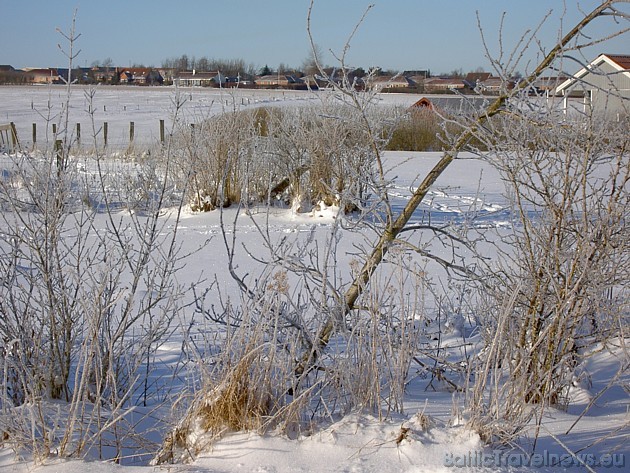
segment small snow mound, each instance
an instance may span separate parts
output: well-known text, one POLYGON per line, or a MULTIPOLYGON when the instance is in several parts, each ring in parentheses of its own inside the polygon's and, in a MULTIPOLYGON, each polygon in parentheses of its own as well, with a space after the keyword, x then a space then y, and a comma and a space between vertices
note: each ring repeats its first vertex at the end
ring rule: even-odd
POLYGON ((322 218, 335 219, 339 212, 339 207, 335 205, 329 205, 331 206, 326 205, 322 200, 318 204, 313 207, 311 214, 314 217, 322 218))
POLYGON ((460 313, 453 313, 448 315, 447 319, 444 325, 445 327, 445 333, 450 334, 454 336, 460 336, 464 333, 465 320, 464 316, 460 313))
POLYGON ((573 385, 569 387, 567 396, 569 405, 584 405, 588 404, 592 401, 593 397, 589 390, 584 388, 580 386, 575 386, 573 385))

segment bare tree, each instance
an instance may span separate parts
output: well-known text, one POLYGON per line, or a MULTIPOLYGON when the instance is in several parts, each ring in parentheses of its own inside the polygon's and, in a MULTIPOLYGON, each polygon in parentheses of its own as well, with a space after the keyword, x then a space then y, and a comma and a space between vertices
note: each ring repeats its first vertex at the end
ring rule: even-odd
POLYGON ((305 75, 310 76, 318 74, 323 64, 323 58, 324 52, 322 48, 317 45, 313 45, 313 47, 309 50, 308 54, 304 60, 302 64, 302 71, 305 75))

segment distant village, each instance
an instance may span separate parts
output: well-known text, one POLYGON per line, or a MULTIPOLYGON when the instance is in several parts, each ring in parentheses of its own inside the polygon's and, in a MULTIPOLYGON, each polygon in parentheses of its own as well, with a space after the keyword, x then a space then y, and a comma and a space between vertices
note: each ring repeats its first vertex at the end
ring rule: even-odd
MULTIPOLYGON (((9 65, 0 65, 0 84, 59 84, 68 83, 125 85, 143 87, 176 85, 184 87, 247 88, 272 89, 313 90, 328 87, 334 82, 360 90, 417 94, 496 95, 515 86, 521 77, 505 79, 480 70, 465 74, 461 71, 447 75, 434 76, 427 70, 405 71, 401 73, 385 71, 376 68, 366 71, 362 68, 342 71, 334 68, 321 69, 306 65, 307 72, 280 68, 272 72, 266 65, 258 74, 237 72, 245 69, 238 61, 231 63, 215 63, 211 65, 208 61, 196 62, 208 66, 190 70, 190 62, 170 60, 175 67, 127 67, 97 66, 86 68, 63 69, 59 68, 34 68, 16 69, 9 65)), ((576 73, 568 76, 540 77, 531 85, 529 92, 542 95, 562 97, 562 108, 567 112, 570 99, 576 100, 583 112, 589 109, 619 118, 628 116, 627 104, 630 99, 630 55, 610 54, 601 54, 576 73)))
MULTIPOLYGON (((445 76, 432 76, 428 70, 405 71, 401 73, 391 73, 379 71, 365 72, 361 67, 343 74, 333 68, 325 68, 321 73, 308 74, 298 71, 272 72, 266 66, 260 75, 225 75, 218 71, 178 70, 174 68, 120 67, 90 67, 72 69, 71 81, 82 84, 100 84, 146 86, 166 86, 170 85, 226 88, 231 87, 273 89, 313 90, 329 85, 331 81, 346 81, 358 90, 367 89, 383 92, 436 93, 473 92, 491 95, 499 92, 501 88, 506 86, 505 81, 487 72, 474 72, 445 76)), ((56 68, 34 68, 16 69, 9 65, 0 65, 0 84, 26 85, 31 84, 56 84, 67 83, 69 75, 68 69, 56 68)), ((539 83, 541 90, 552 89, 558 82, 559 78, 547 78, 539 83)), ((508 81, 507 87, 513 85, 513 81, 508 81)))

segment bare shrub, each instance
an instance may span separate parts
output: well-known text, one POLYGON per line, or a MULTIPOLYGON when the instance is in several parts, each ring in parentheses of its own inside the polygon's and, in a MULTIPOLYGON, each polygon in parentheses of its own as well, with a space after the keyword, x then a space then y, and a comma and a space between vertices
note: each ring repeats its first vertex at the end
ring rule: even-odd
MULTIPOLYGON (((259 262, 259 272, 243 277, 240 282, 246 286, 240 299, 226 301, 219 307, 204 304, 208 294, 198 295, 197 306, 200 313, 222 328, 222 340, 211 358, 199 353, 199 372, 206 373, 199 389, 191 399, 182 399, 188 406, 185 414, 171 431, 153 463, 191 460, 228 432, 243 430, 265 432, 271 430, 292 437, 312 433, 312 426, 333 422, 353 410, 366 410, 381 416, 403 411, 406 380, 410 361, 417 344, 420 316, 424 310, 422 296, 425 282, 416 267, 395 264, 382 270, 382 279, 376 276, 374 291, 359 312, 338 321, 341 332, 308 372, 296 372, 296 361, 313 348, 313 338, 321 326, 321 314, 337 310, 338 294, 333 285, 338 277, 335 270, 338 227, 333 227, 322 246, 311 244, 321 238, 313 234, 307 242, 300 238, 270 245, 270 257, 259 262), (417 318, 408 318, 409 313, 419 314, 417 318), (415 298, 407 298, 408 293, 417 294, 415 298)), ((392 252, 398 258, 405 259, 404 253, 392 252)))
MULTIPOLYGON (((93 123, 92 139, 97 153, 93 157, 77 158, 69 152, 75 140, 67 127, 67 107, 58 119, 64 124, 46 154, 27 156, 18 155, 9 157, 14 181, 0 181, 0 201, 3 230, 0 240, 0 335, 2 342, 0 393, 0 429, 6 433, 7 442, 18 454, 31 455, 38 463, 52 456, 98 457, 122 461, 129 448, 144 452, 150 443, 139 438, 129 417, 135 406, 157 402, 147 390, 153 355, 163 342, 180 307, 181 288, 172 280, 179 260, 176 232, 164 232, 165 225, 177 225, 178 211, 169 219, 164 217, 164 207, 180 203, 171 178, 172 164, 167 147, 152 161, 123 162, 107 158, 97 142, 98 131, 93 123)), ((72 43, 77 39, 74 29, 66 37, 71 44, 68 55, 72 65, 72 43)), ((74 93, 69 80, 67 94, 74 93)), ((85 99, 89 100, 95 96, 91 90, 85 99)))
POLYGON ((241 201, 243 191, 248 187, 243 177, 246 167, 252 156, 254 132, 254 117, 251 112, 228 112, 209 118, 180 130, 175 137, 174 147, 180 166, 182 186, 187 186, 188 200, 192 210, 199 211, 209 211, 221 206, 228 206, 241 201))
POLYGON ((342 207, 346 212, 356 210, 362 201, 366 199, 365 176, 371 172, 371 150, 364 145, 364 132, 357 124, 356 114, 352 108, 324 100, 321 104, 280 111, 271 115, 274 119, 268 125, 270 142, 267 149, 277 167, 279 176, 288 178, 287 184, 283 198, 287 203, 297 201, 308 211, 309 207, 321 202, 328 206, 335 205, 342 207))
POLYGON ((430 109, 417 107, 409 111, 405 117, 397 123, 395 127, 391 132, 391 136, 387 143, 386 150, 399 151, 437 151, 443 148, 444 143, 439 137, 442 131, 441 122, 440 117, 430 109))
POLYGON ((305 105, 283 109, 233 110, 205 120, 190 129, 181 130, 175 137, 180 161, 180 181, 188 184, 188 200, 193 211, 207 211, 237 203, 251 204, 280 202, 285 205, 294 205, 296 210, 307 212, 320 202, 328 206, 339 205, 347 212, 358 209, 368 197, 364 176, 370 172, 372 149, 364 146, 365 137, 361 127, 357 126, 356 115, 351 107, 324 101, 317 105, 305 105))
MULTIPOLYGON (((494 283, 484 295, 486 299, 484 325, 486 344, 474 367, 474 386, 468 393, 468 407, 472 426, 489 442, 511 443, 534 421, 536 439, 546 408, 564 409, 569 401, 567 394, 593 346, 625 336, 622 327, 627 324, 629 300, 626 285, 629 268, 626 219, 630 202, 628 191, 629 177, 627 123, 598 113, 567 114, 560 112, 555 99, 544 100, 528 88, 513 97, 509 114, 497 115, 474 133, 490 150, 485 156, 502 174, 512 201, 514 220, 512 229, 502 235, 505 245, 502 249, 499 270, 494 276, 494 283)), ((604 2, 588 15, 567 37, 596 18, 615 12, 614 2, 604 2)), ((561 56, 572 48, 565 36, 558 46, 559 54, 551 68, 562 68, 561 56)), ((628 366, 623 361, 608 390, 628 366)), ((509 72, 497 60, 497 69, 503 76, 509 72)))
POLYGON ((625 220, 630 203, 627 184, 630 178, 627 153, 628 141, 622 125, 603 121, 582 120, 532 129, 531 123, 511 118, 502 128, 507 131, 502 140, 509 152, 497 150, 492 158, 504 175, 512 194, 517 222, 511 235, 504 237, 509 244, 496 293, 495 319, 488 320, 489 354, 482 372, 488 374, 489 362, 503 380, 497 396, 502 397, 492 402, 494 416, 515 420, 532 414, 531 404, 561 406, 576 369, 582 362, 589 346, 616 336, 628 313, 628 295, 624 286, 629 274, 628 233, 625 220))

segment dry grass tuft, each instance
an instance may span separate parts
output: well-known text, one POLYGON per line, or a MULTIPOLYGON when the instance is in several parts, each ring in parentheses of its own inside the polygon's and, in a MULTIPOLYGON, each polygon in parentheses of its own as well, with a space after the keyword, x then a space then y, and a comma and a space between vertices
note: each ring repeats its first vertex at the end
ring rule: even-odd
POLYGON ((265 418, 271 414, 273 403, 273 396, 266 380, 256 379, 252 365, 252 357, 246 357, 239 361, 237 365, 231 370, 225 380, 209 394, 206 402, 202 405, 197 414, 201 421, 201 427, 204 431, 217 434, 227 429, 231 431, 248 430, 258 430, 263 426, 265 418))
POLYGON ((433 418, 423 412, 419 412, 415 415, 416 423, 421 430, 426 433, 430 431, 435 424, 435 422, 433 418))
POLYGON ((161 449, 156 456, 152 463, 156 465, 177 462, 186 462, 192 460, 200 453, 207 450, 213 442, 227 432, 246 431, 260 431, 265 429, 277 408, 276 396, 271 388, 270 376, 266 369, 263 352, 254 349, 241 356, 234 366, 225 368, 217 384, 204 390, 179 424, 165 440, 161 449))

